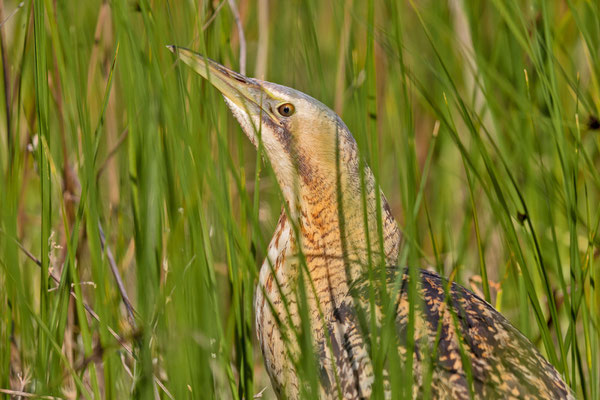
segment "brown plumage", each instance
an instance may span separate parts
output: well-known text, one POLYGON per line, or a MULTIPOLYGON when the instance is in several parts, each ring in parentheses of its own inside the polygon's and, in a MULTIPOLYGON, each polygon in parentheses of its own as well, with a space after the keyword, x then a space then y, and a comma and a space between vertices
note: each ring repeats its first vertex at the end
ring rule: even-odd
MULTIPOLYGON (((368 167, 360 168, 358 148, 351 134, 341 119, 325 105, 294 89, 245 77, 186 49, 171 47, 172 51, 220 90, 245 133, 256 146, 260 141, 272 166, 286 202, 260 272, 255 301, 257 335, 274 389, 279 398, 297 399, 300 395, 300 385, 291 358, 299 357, 299 346, 292 331, 300 325, 298 306, 300 289, 305 291, 314 349, 320 373, 320 397, 324 399, 358 399, 371 397, 374 378, 373 366, 360 315, 375 319, 378 326, 386 314, 379 303, 373 313, 369 308, 369 273, 386 274, 389 290, 397 289, 392 300, 397 338, 396 346, 401 360, 406 361, 409 308, 407 289, 409 280, 407 271, 391 266, 380 272, 373 265, 395 265, 401 238, 396 222, 368 167), (380 200, 382 232, 378 232, 377 196, 380 200), (361 189, 361 173, 365 185, 361 189)), ((486 302, 469 291, 430 272, 419 270, 417 286, 420 300, 415 306, 413 344, 414 383, 408 392, 418 398, 427 391, 434 398, 469 398, 471 390, 475 398, 573 398, 573 394, 556 371, 524 336, 486 302), (425 388, 424 369, 431 365, 431 381, 425 388)), ((383 376, 384 386, 387 392, 394 377, 383 376)))

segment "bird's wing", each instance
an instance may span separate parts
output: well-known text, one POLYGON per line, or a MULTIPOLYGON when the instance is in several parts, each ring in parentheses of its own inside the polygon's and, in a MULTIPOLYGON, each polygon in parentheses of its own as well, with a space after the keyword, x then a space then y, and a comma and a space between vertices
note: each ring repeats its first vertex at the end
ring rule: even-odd
MULTIPOLYGON (((470 398, 470 390, 476 398, 534 398, 557 399, 573 398, 573 394, 563 382, 557 371, 546 361, 533 344, 488 303, 473 293, 430 272, 421 269, 419 287, 421 303, 416 307, 414 337, 415 349, 413 358, 415 388, 413 395, 418 396, 422 393, 424 377, 422 372, 431 368, 430 384, 427 389, 434 398, 470 398)), ((356 304, 361 302, 363 310, 368 310, 366 298, 369 283, 362 281, 352 287, 355 308, 346 301, 338 308, 330 326, 333 347, 340 373, 340 381, 355 387, 353 394, 367 393, 358 382, 372 383, 372 368, 368 362, 370 341, 364 340, 365 324, 360 324, 356 304)), ((408 318, 407 271, 390 266, 388 276, 390 286, 403 271, 401 287, 397 300, 396 322, 399 355, 406 355, 408 318)))

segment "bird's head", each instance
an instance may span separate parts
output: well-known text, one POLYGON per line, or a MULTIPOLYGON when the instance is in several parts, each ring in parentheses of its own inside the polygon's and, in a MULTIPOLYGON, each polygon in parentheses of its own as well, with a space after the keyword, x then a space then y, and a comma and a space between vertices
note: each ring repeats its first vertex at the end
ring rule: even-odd
MULTIPOLYGON (((331 219, 323 220, 304 221, 313 226, 322 224, 324 228, 337 222, 339 206, 348 217, 345 222, 352 226, 354 218, 356 229, 348 228, 348 232, 364 239, 364 220, 361 216, 361 190, 366 190, 369 225, 375 227, 375 197, 380 191, 375 188, 374 179, 368 167, 363 168, 364 180, 360 178, 358 149, 355 141, 348 129, 335 112, 317 100, 295 89, 256 79, 246 77, 192 51, 181 47, 169 46, 171 51, 219 90, 245 133, 256 147, 262 147, 273 168, 284 197, 293 216, 317 214, 318 210, 328 209, 331 219)), ((396 224, 382 195, 384 225, 394 232, 388 248, 397 249, 398 236, 396 224)))
POLYGON ((329 108, 315 99, 297 90, 269 82, 246 77, 192 51, 180 47, 168 46, 178 57, 215 86, 223 95, 230 109, 253 144, 258 147, 260 142, 274 170, 285 197, 289 201, 286 191, 296 188, 310 186, 324 178, 335 178, 331 173, 336 171, 336 159, 341 165, 346 152, 356 152, 356 143, 341 119, 329 108))

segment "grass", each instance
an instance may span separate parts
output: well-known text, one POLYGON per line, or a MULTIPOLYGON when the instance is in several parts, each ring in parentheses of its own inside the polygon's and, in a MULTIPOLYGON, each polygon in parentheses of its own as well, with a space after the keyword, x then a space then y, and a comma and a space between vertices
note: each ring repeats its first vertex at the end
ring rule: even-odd
MULTIPOLYGON (((258 271, 282 206, 275 179, 228 112, 218 92, 188 69, 176 64, 165 44, 185 45, 239 70, 240 36, 228 1, 175 2, 164 0, 59 2, 43 0, 3 3, 2 43, 4 84, 0 110, 0 390, 9 399, 6 389, 64 398, 249 398, 266 388, 263 398, 274 398, 255 339, 252 302, 258 271), (112 272, 109 249, 135 312, 131 319, 112 272)), ((237 1, 246 44, 247 73, 302 90, 335 108, 349 126, 401 224, 405 238, 398 265, 431 268, 481 294, 521 330, 562 374, 580 398, 600 398, 600 347, 598 271, 600 208, 600 87, 600 4, 588 0, 404 1, 246 1, 237 1)), ((406 396, 413 369, 385 351, 391 339, 389 328, 371 334, 376 371, 387 369, 400 378, 392 388, 395 397, 406 396)), ((308 357, 297 361, 300 376, 315 385, 318 373, 308 357)), ((305 328, 301 342, 306 350, 311 344, 305 328)))

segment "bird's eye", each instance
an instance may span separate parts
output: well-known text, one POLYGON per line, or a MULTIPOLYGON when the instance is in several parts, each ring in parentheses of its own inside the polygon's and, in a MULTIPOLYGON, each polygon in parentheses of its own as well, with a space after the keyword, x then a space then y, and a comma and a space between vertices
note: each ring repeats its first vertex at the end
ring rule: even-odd
POLYGON ((293 105, 290 103, 286 103, 279 106, 278 109, 279 114, 285 117, 289 117, 290 116, 294 113, 295 109, 293 105))

